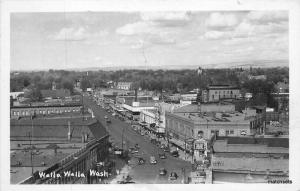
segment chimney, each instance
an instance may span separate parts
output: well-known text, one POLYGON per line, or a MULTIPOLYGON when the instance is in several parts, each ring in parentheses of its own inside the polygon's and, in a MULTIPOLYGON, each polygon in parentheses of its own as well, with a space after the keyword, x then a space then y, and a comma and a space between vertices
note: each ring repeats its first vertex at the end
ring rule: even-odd
POLYGON ((71 138, 71 125, 69 120, 68 122, 68 139, 70 142, 71 138))

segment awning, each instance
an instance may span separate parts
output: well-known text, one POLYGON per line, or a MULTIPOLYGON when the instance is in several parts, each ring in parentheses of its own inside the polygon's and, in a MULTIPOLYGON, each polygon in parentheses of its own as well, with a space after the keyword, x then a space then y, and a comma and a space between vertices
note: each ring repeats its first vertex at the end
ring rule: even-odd
POLYGON ((176 139, 173 138, 169 140, 171 143, 177 146, 183 150, 185 150, 185 147, 187 151, 190 151, 192 149, 192 145, 187 142, 186 143, 183 141, 176 139))

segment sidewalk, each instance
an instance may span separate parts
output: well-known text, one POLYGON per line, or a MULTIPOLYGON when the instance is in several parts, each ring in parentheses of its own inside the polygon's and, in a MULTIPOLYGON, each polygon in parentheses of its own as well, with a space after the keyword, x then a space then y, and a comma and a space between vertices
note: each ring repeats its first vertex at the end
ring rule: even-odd
POLYGON ((121 181, 125 180, 125 179, 129 173, 131 169, 131 167, 127 165, 125 165, 120 171, 118 175, 109 183, 112 184, 116 184, 119 182, 117 181, 121 181))

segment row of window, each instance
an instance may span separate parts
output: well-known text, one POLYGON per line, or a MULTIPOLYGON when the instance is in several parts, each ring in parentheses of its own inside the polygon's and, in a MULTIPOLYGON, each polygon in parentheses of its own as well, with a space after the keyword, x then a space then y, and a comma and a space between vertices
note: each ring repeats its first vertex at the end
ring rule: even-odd
MULTIPOLYGON (((233 93, 232 89, 231 91, 227 90, 228 91, 223 91, 223 94, 227 93, 227 94, 231 93, 229 94, 233 94, 233 93)), ((218 93, 221 94, 221 91, 216 91, 213 93, 218 94, 218 93)))
POLYGON ((79 112, 80 110, 78 107, 77 109, 73 109, 57 110, 33 110, 17 111, 13 111, 10 113, 14 116, 27 116, 35 114, 33 113, 38 114, 43 114, 62 113, 79 112))
POLYGON ((232 97, 236 98, 237 96, 236 95, 232 96, 234 95, 227 96, 226 97, 224 93, 222 97, 221 95, 214 97, 216 96, 212 95, 212 99, 213 99, 217 98, 215 99, 220 98, 234 98, 232 97))

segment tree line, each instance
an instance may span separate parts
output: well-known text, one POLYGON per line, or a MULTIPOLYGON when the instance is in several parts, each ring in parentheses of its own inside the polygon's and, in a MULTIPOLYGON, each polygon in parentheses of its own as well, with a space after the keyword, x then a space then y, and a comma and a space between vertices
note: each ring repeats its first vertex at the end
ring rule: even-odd
POLYGON ((40 97, 40 90, 45 89, 51 89, 53 81, 58 89, 62 88, 69 89, 72 94, 74 91, 74 85, 77 80, 80 80, 82 89, 85 90, 90 87, 93 88, 104 88, 109 87, 107 82, 111 81, 116 83, 119 82, 133 82, 133 87, 148 90, 160 92, 163 91, 169 93, 185 93, 194 89, 203 89, 209 85, 214 84, 222 85, 227 84, 239 87, 244 92, 248 92, 253 93, 254 99, 261 100, 269 105, 273 105, 272 103, 271 93, 275 91, 275 84, 289 78, 289 71, 287 67, 279 67, 275 68, 251 68, 245 69, 241 68, 223 69, 205 69, 200 75, 196 69, 190 70, 140 70, 96 71, 89 71, 81 72, 77 71, 55 70, 32 72, 21 72, 17 75, 11 74, 10 83, 10 91, 21 91, 25 88, 32 89, 31 98, 38 100, 40 97), (249 79, 249 75, 266 75, 266 80, 261 80, 249 79))

